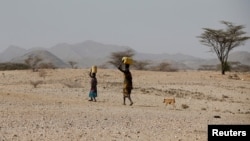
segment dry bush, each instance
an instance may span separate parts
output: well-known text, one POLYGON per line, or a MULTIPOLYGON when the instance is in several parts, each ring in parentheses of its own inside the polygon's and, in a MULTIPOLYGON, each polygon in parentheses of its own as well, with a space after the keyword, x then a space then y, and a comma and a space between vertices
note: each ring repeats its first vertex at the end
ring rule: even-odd
POLYGON ((0 63, 0 70, 26 70, 31 68, 26 64, 20 63, 11 63, 7 62, 9 63, 0 63))
POLYGON ((171 64, 170 64, 167 62, 163 62, 155 66, 152 66, 149 70, 156 71, 160 71, 171 72, 175 72, 179 70, 177 69, 172 67, 171 64))
POLYGON ((197 69, 200 70, 204 70, 208 71, 209 69, 209 71, 214 70, 212 71, 216 70, 216 65, 202 65, 197 69))
POLYGON ((205 110, 204 111, 208 109, 204 108, 201 108, 201 110, 205 110))
POLYGON ((38 66, 39 62, 41 62, 43 59, 37 56, 32 56, 31 54, 25 61, 26 64, 31 68, 32 68, 33 72, 36 72, 38 70, 38 66))
POLYGON ((231 69, 231 71, 240 72, 249 72, 250 70, 250 66, 248 65, 242 64, 239 62, 229 62, 231 69))
POLYGON ((243 72, 250 72, 250 66, 248 65, 241 65, 236 68, 235 69, 236 71, 243 72))
POLYGON ((43 81, 39 80, 37 81, 30 81, 30 84, 35 88, 37 88, 38 85, 43 83, 43 81))
POLYGON ((72 69, 77 69, 77 65, 76 67, 77 62, 73 61, 68 61, 68 62, 72 69))
POLYGON ((56 67, 51 63, 40 63, 38 67, 40 69, 55 69, 56 67))
POLYGON ((133 68, 135 68, 137 70, 148 70, 147 66, 151 63, 150 62, 146 60, 141 61, 135 60, 134 63, 133 68))
POLYGON ((229 98, 229 96, 223 95, 222 96, 223 100, 225 98, 229 98))
POLYGON ((45 78, 47 75, 47 74, 46 70, 39 70, 39 76, 44 78, 45 80, 45 78))
POLYGON ((184 109, 190 108, 189 107, 189 106, 185 104, 183 104, 180 106, 184 109))
POLYGON ((230 75, 229 74, 228 79, 240 80, 240 77, 236 74, 232 74, 234 75, 230 75))

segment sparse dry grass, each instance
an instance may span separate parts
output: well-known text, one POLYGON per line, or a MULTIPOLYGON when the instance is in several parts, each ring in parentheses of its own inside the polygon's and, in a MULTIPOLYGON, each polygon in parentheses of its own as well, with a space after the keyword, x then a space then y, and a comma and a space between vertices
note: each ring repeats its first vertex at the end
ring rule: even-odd
POLYGON ((69 88, 82 88, 83 86, 80 82, 74 81, 66 81, 61 83, 63 84, 63 85, 69 88))
POLYGON ((43 83, 43 81, 39 80, 35 81, 30 81, 30 84, 35 88, 37 88, 38 85, 43 83))
POLYGON ((44 80, 47 75, 48 75, 45 69, 40 69, 39 72, 39 76, 44 78, 44 80))

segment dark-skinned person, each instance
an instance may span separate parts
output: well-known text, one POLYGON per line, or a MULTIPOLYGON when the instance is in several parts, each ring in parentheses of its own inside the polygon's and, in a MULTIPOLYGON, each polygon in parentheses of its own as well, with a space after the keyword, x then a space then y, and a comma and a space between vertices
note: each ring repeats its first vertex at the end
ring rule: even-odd
POLYGON ((130 106, 134 105, 133 104, 133 102, 131 98, 131 92, 133 88, 132 75, 129 68, 130 66, 130 64, 125 64, 123 63, 125 65, 125 69, 122 69, 122 63, 118 66, 118 68, 122 73, 123 71, 124 76, 123 89, 123 105, 126 105, 126 98, 129 99, 130 103, 130 106))
POLYGON ((93 66, 90 72, 89 71, 89 75, 91 79, 90 83, 91 85, 91 87, 89 93, 89 99, 90 97, 89 101, 93 101, 96 102, 97 92, 97 85, 98 81, 97 83, 96 72, 96 66, 93 66))

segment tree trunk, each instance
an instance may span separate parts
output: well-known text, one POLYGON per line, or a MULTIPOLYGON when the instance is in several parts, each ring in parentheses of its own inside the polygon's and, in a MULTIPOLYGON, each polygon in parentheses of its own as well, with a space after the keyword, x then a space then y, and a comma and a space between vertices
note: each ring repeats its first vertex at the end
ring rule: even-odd
POLYGON ((225 70, 223 68, 221 71, 222 76, 223 75, 225 75, 225 70))
POLYGON ((224 63, 222 60, 221 65, 221 74, 224 75, 225 75, 226 67, 225 61, 224 63))

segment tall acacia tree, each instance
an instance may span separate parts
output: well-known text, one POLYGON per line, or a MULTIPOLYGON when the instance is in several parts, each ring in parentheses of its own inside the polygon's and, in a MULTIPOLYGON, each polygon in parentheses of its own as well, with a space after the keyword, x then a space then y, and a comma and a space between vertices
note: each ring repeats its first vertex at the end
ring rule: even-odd
POLYGON ((200 42, 204 45, 210 47, 212 52, 215 52, 221 64, 221 71, 222 75, 224 75, 228 66, 227 59, 228 61, 229 52, 236 47, 243 45, 244 45, 245 41, 249 39, 250 39, 250 37, 246 36, 243 36, 247 33, 242 30, 244 28, 246 28, 242 25, 234 25, 233 23, 225 21, 221 21, 221 23, 225 25, 227 27, 224 29, 217 29, 219 30, 207 28, 203 28, 204 32, 204 33, 197 37, 200 38, 200 42))

